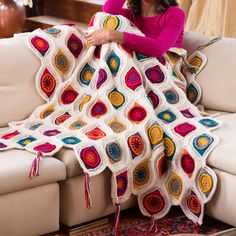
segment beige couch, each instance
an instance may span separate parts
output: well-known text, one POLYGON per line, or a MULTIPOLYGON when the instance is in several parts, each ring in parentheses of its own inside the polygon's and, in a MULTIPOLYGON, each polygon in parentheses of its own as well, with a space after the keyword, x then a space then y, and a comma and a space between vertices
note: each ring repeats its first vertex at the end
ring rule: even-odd
MULTIPOLYGON (((68 226, 76 225, 113 213, 114 209, 110 199, 110 173, 107 171, 91 179, 92 200, 93 206, 92 210, 86 210, 84 200, 84 180, 82 171, 71 150, 63 149, 53 158, 45 158, 41 163, 41 176, 32 180, 27 179, 33 156, 25 151, 13 150, 0 153, 0 236, 4 235, 40 235, 57 231, 60 222, 68 226)), ((236 39, 225 39, 202 50, 207 56, 209 60, 204 70, 196 78, 203 88, 203 96, 201 102, 207 109, 223 111, 219 118, 225 123, 221 129, 214 131, 221 139, 221 143, 211 154, 207 163, 216 170, 219 180, 217 192, 207 207, 207 214, 232 225, 236 226, 236 206, 234 202, 236 195, 236 161, 234 157, 236 152, 236 113, 236 95, 235 91, 236 83, 235 59, 232 55, 236 55, 236 39)), ((41 62, 35 57, 28 47, 24 37, 5 39, 0 40, 0 127, 7 126, 8 121, 24 119, 43 101, 36 92, 34 84, 34 78, 41 62)), ((208 38, 192 33, 186 33, 184 47, 191 53, 201 44, 208 41, 208 38)), ((126 208, 136 205, 136 199, 133 197, 121 207, 126 208)))

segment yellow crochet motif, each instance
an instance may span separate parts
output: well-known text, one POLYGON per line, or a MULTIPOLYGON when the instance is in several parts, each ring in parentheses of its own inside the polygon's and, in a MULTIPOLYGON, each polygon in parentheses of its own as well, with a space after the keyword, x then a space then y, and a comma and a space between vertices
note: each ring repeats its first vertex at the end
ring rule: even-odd
POLYGON ((122 105, 124 102, 124 97, 119 93, 120 92, 114 91, 110 93, 108 99, 109 97, 109 99, 112 104, 113 105, 117 107, 122 106, 122 105))
POLYGON ((39 117, 40 119, 44 119, 48 116, 55 111, 55 107, 52 105, 48 106, 47 108, 40 112, 39 117))
POLYGON ((169 157, 173 155, 175 150, 175 147, 173 141, 169 138, 167 137, 163 139, 165 148, 165 153, 167 157, 169 157))
POLYGON ((104 25, 102 26, 106 29, 110 29, 115 30, 118 28, 119 24, 119 19, 115 16, 108 16, 104 21, 104 25))
POLYGON ((211 188, 212 189, 213 184, 212 179, 208 174, 205 173, 201 175, 199 179, 199 184, 200 188, 203 193, 207 193, 210 192, 211 188))
POLYGON ((153 125, 153 127, 152 125, 148 131, 148 134, 150 141, 152 145, 155 145, 162 141, 163 137, 163 133, 161 128, 159 128, 161 127, 157 125, 153 125))
POLYGON ((178 200, 181 194, 182 190, 182 184, 183 186, 182 179, 175 173, 173 173, 167 183, 167 188, 170 194, 176 198, 178 200))
POLYGON ((193 57, 189 63, 194 66, 198 68, 199 69, 200 68, 202 63, 202 59, 199 57, 195 56, 194 59, 193 57))

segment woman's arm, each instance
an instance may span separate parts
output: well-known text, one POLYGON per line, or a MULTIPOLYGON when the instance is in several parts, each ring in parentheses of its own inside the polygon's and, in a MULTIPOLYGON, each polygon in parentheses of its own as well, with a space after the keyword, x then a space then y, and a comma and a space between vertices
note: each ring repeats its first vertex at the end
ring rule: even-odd
POLYGON ((134 34, 128 33, 124 33, 124 45, 138 52, 151 56, 155 57, 159 57, 161 56, 166 52, 174 45, 182 31, 183 31, 184 25, 185 16, 183 11, 181 9, 177 9, 177 10, 172 11, 172 13, 168 15, 167 16, 166 21, 166 25, 158 36, 157 38, 152 38, 140 36, 134 34))
POLYGON ((90 44, 94 46, 103 44, 109 42, 115 42, 123 44, 129 48, 134 50, 140 53, 155 57, 160 57, 172 47, 178 38, 180 33, 181 33, 183 28, 178 25, 173 24, 163 29, 163 30, 158 37, 154 39, 149 37, 136 35, 131 33, 115 31, 115 30, 100 29, 93 32, 87 36, 87 39, 90 44))
POLYGON ((131 18, 131 11, 128 9, 123 8, 124 2, 125 4, 125 0, 106 0, 105 4, 103 6, 103 12, 115 15, 122 15, 129 19, 131 18))
POLYGON ((160 57, 172 47, 175 43, 182 31, 184 26, 185 14, 181 9, 177 9, 170 12, 166 17, 166 25, 157 38, 152 38, 144 36, 140 36, 130 33, 111 30, 103 29, 98 30, 88 35, 87 39, 91 45, 98 45, 112 41, 123 44, 131 49, 144 54, 155 57, 160 57))
POLYGON ((182 28, 174 26, 166 28, 162 31, 160 35, 156 38, 155 39, 151 38, 128 33, 124 33, 124 45, 131 49, 132 49, 140 53, 155 57, 160 57, 165 53, 173 46, 182 30, 182 28))

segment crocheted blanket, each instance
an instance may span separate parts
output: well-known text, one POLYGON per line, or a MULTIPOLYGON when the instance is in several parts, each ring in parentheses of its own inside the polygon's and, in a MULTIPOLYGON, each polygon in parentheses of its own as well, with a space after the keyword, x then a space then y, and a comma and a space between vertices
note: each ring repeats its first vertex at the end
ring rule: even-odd
MULTIPOLYGON (((112 183, 111 196, 117 208, 117 220, 119 216, 120 204, 130 198, 131 194, 137 195, 140 209, 144 215, 151 217, 153 225, 156 220, 166 215, 172 205, 180 205, 184 213, 192 220, 201 224, 204 213, 204 204, 210 200, 215 192, 217 180, 215 173, 206 165, 206 158, 218 142, 218 138, 211 133, 211 129, 217 128, 221 123, 213 118, 201 116, 198 109, 189 101, 195 102, 199 101, 200 89, 195 80, 195 75, 205 66, 206 58, 198 51, 188 59, 189 63, 195 66, 195 72, 184 69, 183 57, 186 59, 186 50, 173 48, 161 58, 154 58, 141 54, 114 42, 95 47, 88 45, 85 38, 85 33, 75 25, 63 25, 43 30, 37 30, 28 34, 29 46, 41 61, 41 66, 36 76, 37 92, 47 101, 44 105, 37 107, 27 120, 9 123, 11 130, 0 134, 0 149, 4 150, 12 148, 24 149, 36 154, 29 177, 39 176, 40 162, 46 156, 52 156, 63 147, 72 148, 85 175, 85 192, 87 209, 91 207, 91 200, 89 182, 89 178, 103 172, 105 168, 109 168, 112 173, 112 183)), ((143 35, 126 18, 102 13, 97 13, 89 30, 93 30, 97 28, 108 28, 143 35)), ((118 219, 115 226, 117 229, 118 219)))

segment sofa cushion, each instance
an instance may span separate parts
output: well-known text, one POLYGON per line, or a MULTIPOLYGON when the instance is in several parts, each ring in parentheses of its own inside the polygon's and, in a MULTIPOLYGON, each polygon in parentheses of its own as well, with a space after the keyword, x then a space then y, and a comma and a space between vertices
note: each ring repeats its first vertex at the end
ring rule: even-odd
MULTIPOLYGON (((60 183, 60 222, 68 226, 71 226, 84 223, 93 220, 109 215, 115 212, 115 207, 112 202, 111 195, 111 172, 107 169, 98 175, 91 177, 90 181, 90 185, 92 205, 92 210, 87 210, 85 206, 84 193, 84 188, 83 190, 84 182, 84 176, 76 176, 71 178, 67 178, 67 180, 60 183)), ((137 199, 135 195, 131 195, 131 196, 128 200, 121 204, 121 209, 125 209, 137 206, 137 199)), ((104 235, 111 235, 104 232, 103 236, 104 235)))
POLYGON ((8 122, 13 121, 22 120, 28 117, 37 106, 43 103, 42 98, 38 94, 36 90, 35 83, 35 76, 41 64, 39 59, 32 52, 27 44, 27 41, 25 37, 21 36, 16 38, 2 39, 0 41, 0 102, 1 112, 0 123, 0 127, 6 126, 8 122))
MULTIPOLYGON (((217 169, 213 169, 215 172, 217 176, 218 180, 217 188, 213 198, 210 202, 207 203, 206 208, 206 214, 212 217, 213 218, 226 223, 235 227, 236 227, 236 204, 234 204, 235 199, 236 195, 236 176, 217 169)), ((235 236, 235 231, 231 233, 233 234, 221 233, 217 235, 220 236, 218 235, 224 236, 222 235, 235 236)))
POLYGON ((236 175, 236 147, 235 143, 236 139, 236 113, 231 113, 233 114, 223 114, 218 117, 218 119, 224 122, 222 126, 214 131, 212 132, 220 138, 220 142, 216 147, 210 154, 207 160, 208 164, 213 167, 231 174, 236 175))
POLYGON ((200 45, 203 45, 208 42, 211 38, 212 37, 207 36, 194 32, 186 32, 184 33, 183 44, 183 48, 187 50, 189 56, 194 52, 197 50, 200 45))
POLYGON ((48 235, 49 232, 53 232, 58 231, 59 227, 59 187, 57 183, 53 183, 24 190, 2 195, 0 197, 0 207, 1 211, 0 218, 0 236, 25 236, 48 235))
MULTIPOLYGON (((210 109, 232 112, 236 112, 236 95, 235 91, 236 83, 236 72, 235 68, 236 58, 235 59, 236 51, 236 38, 224 38, 219 41, 201 50, 201 52, 207 56, 208 61, 204 69, 197 75, 196 79, 202 88, 203 93, 202 98, 200 102, 205 108, 210 109)), ((188 51, 189 55, 193 53, 199 46, 209 41, 210 39, 209 37, 200 35, 196 33, 190 32, 185 33, 185 34, 183 47, 188 51)))
POLYGON ((75 154, 74 150, 65 148, 63 148, 57 153, 55 155, 56 158, 64 163, 66 167, 66 173, 67 177, 72 177, 78 175, 83 174, 83 171, 75 155, 75 154))
POLYGON ((14 150, 9 150, 0 152, 0 195, 37 186, 52 183, 66 179, 66 169, 64 164, 55 158, 49 157, 43 158, 40 163, 40 176, 32 179, 28 178, 33 159, 35 155, 26 151, 13 149, 14 150))

